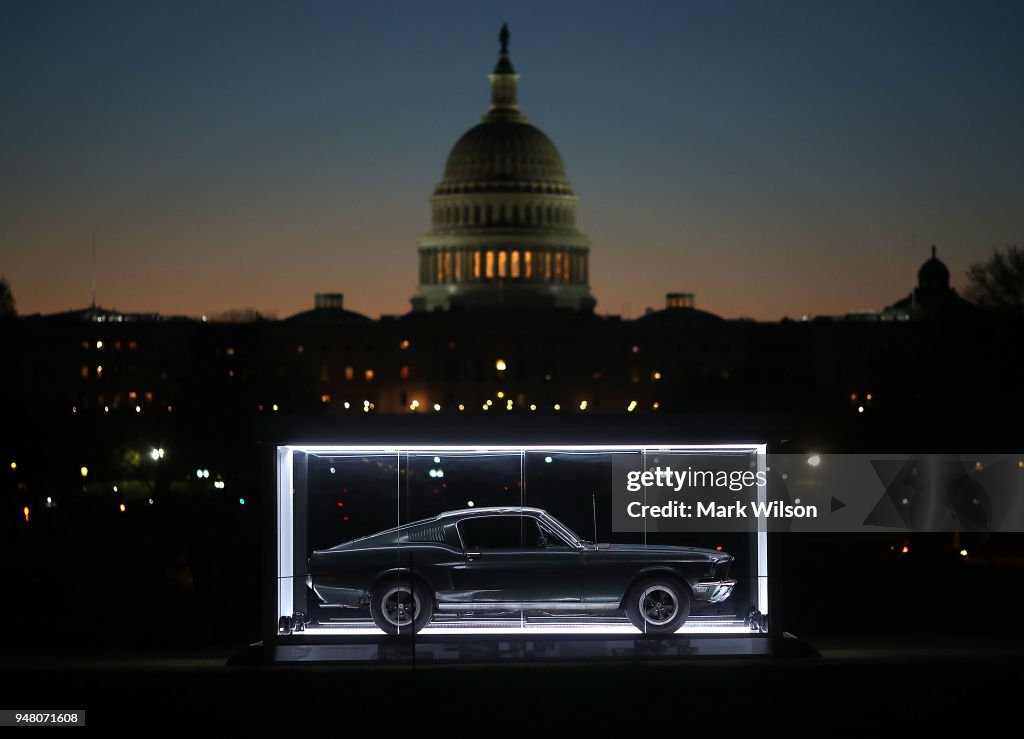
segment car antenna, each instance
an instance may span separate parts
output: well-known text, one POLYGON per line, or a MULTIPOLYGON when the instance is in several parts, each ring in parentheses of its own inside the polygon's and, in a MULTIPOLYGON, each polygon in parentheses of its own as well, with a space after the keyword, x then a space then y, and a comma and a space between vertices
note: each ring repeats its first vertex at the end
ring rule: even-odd
POLYGON ((596 495, 592 495, 593 522, 593 533, 594 537, 593 542, 596 547, 597 541, 597 530, 596 503, 596 495))

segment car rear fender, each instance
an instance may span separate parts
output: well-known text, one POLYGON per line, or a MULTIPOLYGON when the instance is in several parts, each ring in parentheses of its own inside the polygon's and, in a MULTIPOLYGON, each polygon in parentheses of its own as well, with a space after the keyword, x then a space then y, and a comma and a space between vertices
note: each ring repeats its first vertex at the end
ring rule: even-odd
POLYGON ((428 582, 419 574, 407 567, 396 567, 381 572, 375 579, 368 592, 373 593, 381 583, 390 579, 394 579, 402 577, 411 578, 419 584, 426 592, 430 593, 431 597, 435 601, 434 606, 436 609, 436 597, 428 582))

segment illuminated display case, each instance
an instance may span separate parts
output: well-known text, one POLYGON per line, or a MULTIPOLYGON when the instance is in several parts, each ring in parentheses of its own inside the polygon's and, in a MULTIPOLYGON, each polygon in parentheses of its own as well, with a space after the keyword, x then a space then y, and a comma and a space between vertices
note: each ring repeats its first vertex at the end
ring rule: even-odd
POLYGON ((414 444, 410 445, 294 444, 276 446, 276 545, 272 643, 276 660, 400 660, 404 659, 541 658, 700 654, 769 653, 769 535, 765 530, 722 532, 657 532, 643 523, 626 531, 613 518, 615 480, 627 469, 685 468, 692 460, 714 458, 752 470, 765 470, 766 446, 759 444, 641 444, 519 445, 414 444))

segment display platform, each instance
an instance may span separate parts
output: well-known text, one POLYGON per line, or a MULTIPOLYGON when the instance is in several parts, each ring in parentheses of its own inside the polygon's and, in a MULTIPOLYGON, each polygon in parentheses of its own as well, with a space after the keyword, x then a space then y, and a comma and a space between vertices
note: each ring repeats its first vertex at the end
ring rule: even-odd
POLYGON ((346 634, 343 638, 336 634, 306 633, 255 645, 234 660, 232 664, 261 663, 331 663, 364 664, 383 663, 397 665, 438 664, 640 660, 639 661, 701 657, 760 657, 775 654, 772 640, 766 637, 751 638, 749 627, 717 625, 718 634, 687 635, 685 629, 669 638, 647 638, 634 629, 632 633, 562 633, 550 628, 535 631, 518 629, 508 633, 487 629, 476 629, 462 635, 458 629, 424 630, 417 634, 399 638, 382 634, 346 634))

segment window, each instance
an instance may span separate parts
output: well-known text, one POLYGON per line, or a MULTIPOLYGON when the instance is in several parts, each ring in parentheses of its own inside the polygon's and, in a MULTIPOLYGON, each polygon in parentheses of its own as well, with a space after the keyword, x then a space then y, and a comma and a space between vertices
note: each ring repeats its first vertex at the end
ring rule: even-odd
POLYGON ((88 378, 89 376, 89 367, 85 365, 84 364, 81 368, 81 377, 84 378, 88 378))
POLYGON ((532 269, 532 251, 526 251, 523 256, 524 258, 524 277, 528 279, 533 278, 532 269))
POLYGON ((369 382, 373 381, 374 377, 374 369, 367 369, 364 374, 365 380, 369 382))
POLYGON ((512 251, 510 261, 510 278, 520 278, 520 251, 512 251))
POLYGON ((498 274, 499 278, 504 278, 508 276, 507 271, 507 252, 503 250, 498 253, 498 274))
POLYGON ((476 279, 480 279, 481 275, 481 254, 479 250, 473 252, 473 277, 476 279))
POLYGON ((466 519, 458 524, 464 547, 468 550, 477 551, 484 549, 513 549, 517 550, 522 548, 524 516, 514 515, 510 516, 489 516, 466 519))
POLYGON ((495 256, 494 252, 489 250, 486 254, 486 279, 493 279, 494 275, 495 260, 495 256))
POLYGON ((401 367, 399 373, 400 379, 406 380, 409 379, 410 373, 410 367, 406 365, 401 367))
POLYGON ((347 381, 353 380, 354 376, 354 368, 351 366, 346 366, 344 369, 344 376, 347 381))

